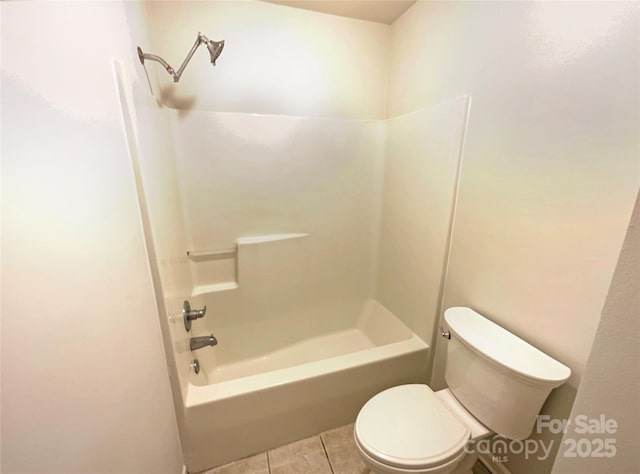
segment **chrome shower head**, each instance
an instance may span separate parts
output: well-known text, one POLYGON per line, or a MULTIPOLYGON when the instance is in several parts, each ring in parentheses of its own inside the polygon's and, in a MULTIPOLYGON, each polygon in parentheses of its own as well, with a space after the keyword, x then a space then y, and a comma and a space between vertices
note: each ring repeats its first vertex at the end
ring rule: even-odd
POLYGON ((223 40, 219 41, 207 40, 205 43, 210 53, 211 58, 211 62, 215 67, 216 60, 220 55, 224 47, 225 41, 223 40))
POLYGON ((210 54, 212 64, 214 65, 217 59, 221 53, 224 47, 224 40, 218 41, 209 40, 204 34, 198 32, 198 34, 195 42, 184 61, 178 70, 176 71, 163 59, 156 55, 145 53, 138 46, 137 51, 140 62, 144 65, 144 60, 153 60, 162 64, 167 72, 173 77, 174 82, 178 82, 187 64, 200 44, 205 44, 210 54))

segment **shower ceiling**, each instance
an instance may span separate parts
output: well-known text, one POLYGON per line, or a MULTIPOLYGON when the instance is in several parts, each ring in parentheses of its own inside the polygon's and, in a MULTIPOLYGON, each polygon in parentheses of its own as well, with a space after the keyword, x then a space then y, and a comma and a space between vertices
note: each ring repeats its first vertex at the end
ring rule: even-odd
POLYGON ((331 14, 387 24, 391 24, 409 8, 417 0, 263 0, 268 2, 331 14))

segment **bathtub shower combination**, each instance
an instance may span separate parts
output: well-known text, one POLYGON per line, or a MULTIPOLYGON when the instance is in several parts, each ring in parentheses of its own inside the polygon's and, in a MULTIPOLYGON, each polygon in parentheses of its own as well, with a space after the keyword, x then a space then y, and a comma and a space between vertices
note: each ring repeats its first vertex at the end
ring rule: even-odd
POLYGON ((354 421, 364 403, 381 390, 402 383, 425 383, 430 360, 429 347, 434 329, 468 101, 465 97, 389 120, 356 120, 172 110, 158 107, 147 91, 135 84, 128 92, 120 77, 121 94, 157 299, 185 461, 189 472, 198 472, 354 421))
MULTIPOLYGON (((353 421, 358 411, 370 396, 381 389, 401 383, 419 380, 426 369, 428 346, 377 301, 369 300, 359 307, 348 308, 353 312, 333 313, 325 316, 344 316, 343 328, 328 332, 304 330, 298 333, 291 331, 287 319, 271 322, 269 332, 253 331, 249 325, 219 332, 220 343, 216 350, 198 352, 203 368, 190 384, 185 404, 190 446, 197 453, 190 469, 196 471, 255 453, 315 434, 353 421), (268 350, 260 339, 278 338, 281 347, 268 350), (287 333, 288 345, 277 333, 287 333), (253 345, 262 346, 263 352, 257 351, 253 345), (239 336, 247 329, 245 339, 239 336)), ((297 315, 303 319, 323 315, 311 308, 308 315, 297 315)))

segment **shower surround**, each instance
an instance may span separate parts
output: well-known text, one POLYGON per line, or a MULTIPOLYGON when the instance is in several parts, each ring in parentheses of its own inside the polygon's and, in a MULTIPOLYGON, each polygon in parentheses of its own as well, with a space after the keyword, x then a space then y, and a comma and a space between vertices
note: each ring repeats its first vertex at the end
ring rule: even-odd
POLYGON ((380 390, 398 384, 424 381, 428 377, 429 351, 438 299, 468 101, 462 98, 386 121, 184 111, 159 109, 142 89, 133 92, 134 116, 147 118, 136 123, 143 205, 147 206, 150 255, 156 262, 156 287, 172 379, 185 460, 189 472, 197 472, 353 421, 363 403, 380 390), (186 298, 194 309, 207 305, 207 316, 194 322, 189 333, 182 323, 182 303, 186 298), (212 334, 218 339, 218 346, 189 351, 189 338, 212 334), (405 269, 409 258, 414 269, 420 281, 411 281, 405 269), (415 204, 423 207, 423 212, 410 219, 408 213, 415 204), (191 365, 197 357, 201 369, 197 375, 191 365))

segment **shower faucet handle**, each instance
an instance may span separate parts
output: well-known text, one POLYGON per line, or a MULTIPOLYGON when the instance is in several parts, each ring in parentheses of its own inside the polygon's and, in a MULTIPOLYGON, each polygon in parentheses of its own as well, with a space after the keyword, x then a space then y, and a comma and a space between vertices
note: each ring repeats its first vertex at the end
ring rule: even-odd
POLYGON ((191 330, 191 321, 204 317, 206 313, 206 304, 204 308, 199 310, 197 309, 192 310, 189 303, 186 299, 183 303, 183 316, 185 328, 187 332, 191 330))
POLYGON ((187 310, 186 312, 186 316, 189 320, 193 320, 204 317, 206 313, 206 304, 203 309, 199 310, 187 310))

